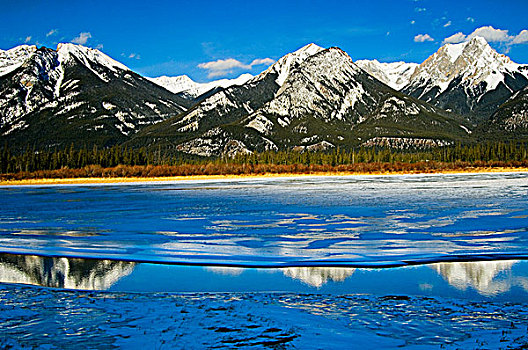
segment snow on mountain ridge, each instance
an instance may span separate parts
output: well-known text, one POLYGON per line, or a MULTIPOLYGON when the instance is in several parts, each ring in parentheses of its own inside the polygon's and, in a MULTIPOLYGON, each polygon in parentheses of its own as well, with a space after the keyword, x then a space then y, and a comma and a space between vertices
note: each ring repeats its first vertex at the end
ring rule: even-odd
MULTIPOLYGON (((55 51, 57 54, 58 61, 62 64, 70 61, 75 57, 91 70, 94 64, 104 66, 114 71, 120 70, 129 71, 130 69, 123 64, 111 58, 107 55, 96 49, 89 48, 84 46, 70 43, 59 43, 55 51)), ((34 54, 39 50, 45 49, 44 47, 40 49, 33 45, 20 45, 6 51, 0 49, 0 77, 9 73, 15 70, 21 66, 34 54)))
POLYGON ((506 56, 498 53, 492 49, 484 38, 476 37, 467 42, 458 44, 447 44, 441 47, 436 53, 432 55, 421 64, 410 78, 410 85, 427 85, 422 93, 422 96, 436 86, 440 87, 439 94, 445 91, 451 82, 456 78, 461 78, 463 83, 469 88, 478 86, 481 82, 487 82, 486 91, 490 91, 496 89, 499 83, 504 82, 505 74, 512 74, 517 71, 519 71, 520 65, 512 61, 506 56))
MULTIPOLYGON (((59 44, 56 50, 44 47, 30 49, 34 53, 26 55, 21 47, 14 51, 23 51, 20 56, 23 63, 10 74, 0 77, 0 133, 21 144, 32 137, 43 145, 57 145, 61 142, 69 143, 81 140, 99 145, 103 144, 105 138, 122 142, 126 136, 136 132, 147 125, 156 123, 186 110, 184 99, 173 94, 151 83, 122 64, 112 59, 98 50, 72 44, 59 44)), ((0 52, 4 57, 6 52, 0 52)))
POLYGON ((343 51, 337 47, 324 50, 320 50, 304 59, 305 65, 302 75, 304 79, 300 78, 299 74, 290 73, 272 101, 255 114, 256 118, 263 110, 267 114, 274 114, 289 119, 297 117, 305 113, 304 105, 308 104, 314 108, 314 113, 322 118, 341 119, 347 110, 354 107, 356 102, 363 99, 366 93, 360 84, 355 84, 354 88, 349 91, 346 96, 331 93, 327 87, 317 80, 321 76, 331 79, 325 83, 337 86, 347 85, 354 81, 354 77, 361 71, 353 62, 351 58, 343 51), (328 116, 326 110, 316 107, 327 103, 334 105, 336 113, 328 116), (305 79, 307 79, 314 84, 306 84, 305 79), (324 56, 319 57, 319 53, 324 56), (308 99, 310 103, 305 103, 308 99))
POLYGON ((325 49, 313 43, 310 43, 295 51, 286 55, 281 58, 258 76, 253 79, 258 80, 264 76, 271 73, 276 73, 278 76, 276 82, 279 86, 283 85, 290 72, 291 69, 294 64, 299 63, 303 61, 307 58, 325 49))
POLYGON ((466 42, 457 44, 446 44, 420 64, 410 78, 410 82, 400 90, 404 93, 431 103, 438 107, 461 115, 473 120, 483 120, 492 115, 496 109, 517 91, 528 85, 528 66, 515 63, 508 57, 495 51, 484 38, 476 37, 466 42))
MULTIPOLYGON (((316 53, 325 50, 314 44, 309 44, 296 51, 285 55, 263 72, 247 81, 239 87, 237 86, 232 86, 222 91, 216 93, 200 102, 198 106, 190 111, 183 119, 177 121, 173 124, 176 128, 177 132, 184 132, 195 131, 199 129, 203 118, 207 118, 212 113, 216 114, 215 118, 219 120, 233 114, 250 114, 263 103, 267 102, 280 93, 283 85, 290 73, 292 66, 302 62, 316 53), (249 102, 235 96, 242 92, 246 95, 247 91, 258 91, 259 97, 249 102)), ((204 156, 203 150, 199 150, 200 154, 204 156)), ((189 147, 195 149, 195 145, 189 147)))
POLYGON ((89 68, 92 69, 92 63, 104 66, 114 71, 117 69, 127 71, 131 70, 123 64, 111 58, 107 55, 96 49, 89 48, 84 46, 70 43, 59 43, 56 50, 59 56, 59 62, 67 62, 74 57, 78 59, 89 68))
POLYGON ((174 93, 187 93, 193 97, 196 97, 214 88, 218 87, 227 88, 234 85, 242 85, 248 82, 261 80, 270 73, 274 73, 278 75, 276 81, 279 86, 282 86, 288 75, 293 65, 300 62, 324 49, 313 43, 310 43, 291 53, 285 55, 263 72, 255 77, 249 74, 243 74, 237 78, 233 79, 224 79, 215 81, 208 83, 198 83, 193 81, 189 77, 185 75, 173 77, 162 76, 148 79, 174 93))
POLYGON ((5 51, 0 49, 0 77, 10 73, 20 67, 33 53, 37 51, 37 47, 33 45, 34 46, 25 45, 21 45, 5 51))
POLYGON ((151 81, 176 94, 181 93, 187 94, 194 98, 195 98, 215 88, 227 88, 234 85, 241 85, 253 78, 253 74, 245 73, 234 79, 223 79, 205 83, 199 83, 194 81, 186 75, 176 76, 172 77, 166 76, 162 76, 154 78, 147 78, 151 81))
POLYGON ((396 90, 399 90, 409 83, 410 78, 419 64, 415 63, 407 63, 402 61, 387 63, 382 63, 377 60, 359 60, 354 63, 362 69, 387 85, 396 90))

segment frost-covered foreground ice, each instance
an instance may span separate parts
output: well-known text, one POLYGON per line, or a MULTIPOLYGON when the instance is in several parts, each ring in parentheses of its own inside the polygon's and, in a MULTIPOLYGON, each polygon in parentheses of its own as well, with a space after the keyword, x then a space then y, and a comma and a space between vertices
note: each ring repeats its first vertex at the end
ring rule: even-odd
POLYGON ((317 177, 117 185, 0 187, 0 198, 4 204, 0 210, 0 348, 110 348, 296 348, 425 349, 436 348, 507 349, 528 347, 528 174, 476 174, 460 175, 317 177))
POLYGON ((183 349, 237 348, 362 349, 380 349, 405 347, 411 349, 505 349, 527 345, 528 310, 525 304, 474 303, 470 301, 436 298, 400 296, 338 295, 285 293, 200 293, 178 294, 93 293, 54 290, 16 286, 2 286, 0 290, 0 344, 4 347, 27 348, 42 347, 47 344, 46 348, 73 348, 80 345, 84 348, 183 349))

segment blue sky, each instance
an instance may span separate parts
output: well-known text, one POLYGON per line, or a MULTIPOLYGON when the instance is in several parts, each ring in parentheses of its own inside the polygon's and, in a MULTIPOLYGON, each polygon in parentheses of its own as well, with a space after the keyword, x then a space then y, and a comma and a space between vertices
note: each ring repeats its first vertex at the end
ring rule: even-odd
POLYGON ((54 48, 58 42, 77 42, 101 50, 139 73, 150 76, 187 74, 196 81, 207 81, 225 77, 232 78, 246 72, 258 74, 272 61, 311 42, 324 47, 339 46, 354 59, 377 59, 384 62, 398 61, 421 62, 438 49, 447 37, 451 41, 465 40, 476 30, 494 42, 489 43, 501 53, 506 53, 517 63, 528 63, 528 30, 526 15, 528 11, 528 0, 490 1, 486 0, 458 1, 407 0, 353 1, 316 0, 310 1, 267 0, 262 2, 242 0, 230 1, 132 1, 0 0, 0 49, 7 49, 25 43, 54 48))

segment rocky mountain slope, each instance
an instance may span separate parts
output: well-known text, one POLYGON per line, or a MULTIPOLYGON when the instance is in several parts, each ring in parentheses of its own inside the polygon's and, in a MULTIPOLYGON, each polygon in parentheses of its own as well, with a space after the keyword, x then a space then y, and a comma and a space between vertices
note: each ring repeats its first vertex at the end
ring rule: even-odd
POLYGON ((96 145, 105 146, 120 143, 145 126, 156 123, 185 111, 186 101, 133 72, 125 66, 96 50, 73 44, 59 44, 56 50, 24 46, 2 52, 0 58, 0 136, 13 147, 35 146, 39 148, 52 147, 67 147, 72 143, 79 147, 96 145))
POLYGON ((402 92, 430 103, 436 106, 468 117, 478 122, 486 119, 496 111, 498 107, 516 92, 528 85, 528 66, 515 63, 506 56, 498 53, 490 47, 484 38, 476 37, 468 42, 457 44, 446 44, 417 67, 409 79, 409 83, 401 89, 402 92))
MULTIPOLYGON (((210 144, 211 150, 198 152, 187 152, 188 146, 182 146, 182 142, 197 138, 201 136, 219 132, 218 127, 236 122, 259 108, 274 97, 275 93, 279 90, 290 70, 311 55, 323 49, 313 44, 309 44, 298 50, 283 57, 265 71, 241 85, 234 85, 228 88, 221 90, 206 98, 184 114, 148 128, 134 136, 129 144, 133 146, 146 146, 161 145, 174 148, 191 154, 207 155, 236 152, 238 148, 238 141, 234 140, 225 144, 210 144)), ((266 148, 265 144, 260 146, 266 148)))
POLYGON ((453 141, 467 137, 469 131, 466 125, 443 111, 414 98, 401 94, 382 83, 355 65, 347 54, 338 48, 323 49, 312 44, 282 58, 260 75, 241 86, 229 88, 210 97, 188 112, 144 130, 133 137, 133 142, 171 146, 182 152, 204 156, 256 151, 286 149, 326 149, 339 146, 348 147, 367 143, 371 145, 386 144, 389 138, 396 147, 412 147, 417 144, 434 146, 448 144, 453 141))
POLYGON ((522 90, 513 95, 510 99, 500 106, 497 111, 493 114, 488 123, 485 123, 482 127, 482 132, 506 132, 514 135, 518 137, 522 136, 524 137, 528 137, 528 86, 522 90))
POLYGON ((56 50, 23 45, 0 53, 0 140, 14 148, 86 147, 125 144, 131 147, 162 147, 167 150, 202 156, 232 155, 237 153, 270 150, 322 150, 336 147, 383 146, 399 148, 436 147, 495 133, 508 133, 510 138, 526 130, 526 87, 528 83, 528 66, 514 63, 507 57, 496 52, 480 37, 465 43, 444 46, 420 65, 400 62, 386 63, 365 60, 354 63, 348 55, 338 48, 326 49, 310 44, 281 58, 258 76, 243 75, 236 79, 226 79, 205 84, 196 83, 186 76, 175 77, 145 78, 97 50, 73 44, 59 44, 56 50))

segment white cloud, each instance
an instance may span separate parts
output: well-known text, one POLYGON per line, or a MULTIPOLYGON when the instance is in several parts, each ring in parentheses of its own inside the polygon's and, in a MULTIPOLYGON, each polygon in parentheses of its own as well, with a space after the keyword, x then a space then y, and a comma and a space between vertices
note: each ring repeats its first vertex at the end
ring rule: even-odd
POLYGON ((128 58, 140 60, 138 59, 141 59, 140 55, 136 53, 132 53, 128 55, 128 58))
POLYGON ((234 68, 251 68, 250 65, 246 65, 239 61, 235 59, 231 58, 224 60, 220 59, 216 61, 212 61, 204 63, 199 64, 198 67, 200 68, 212 70, 228 70, 234 68))
POLYGON ((479 36, 484 38, 489 42, 506 42, 511 40, 511 38, 508 34, 508 30, 495 29, 491 26, 485 26, 478 28, 466 38, 470 40, 475 37, 479 36))
POLYGON ((90 32, 81 32, 78 37, 75 37, 71 42, 76 44, 85 45, 88 39, 90 39, 92 36, 90 32))
POLYGON ((24 42, 27 43, 29 43, 31 41, 32 37, 33 36, 28 36, 26 37, 24 42))
POLYGON ((46 35, 46 37, 52 36, 53 35, 57 33, 58 31, 57 29, 53 29, 49 31, 46 35))
POLYGON ((275 62, 273 59, 269 58, 265 58, 261 59, 256 59, 251 62, 250 66, 261 65, 270 65, 274 63, 275 62))
POLYGON ((414 41, 417 42, 423 42, 430 41, 434 41, 434 39, 428 34, 419 34, 414 37, 414 41))
POLYGON ((104 46, 102 45, 104 44, 98 44, 95 48, 98 50, 102 50, 104 46))
POLYGON ((415 8, 415 12, 424 12, 428 9, 425 8, 415 8))
POLYGON ((461 32, 459 32, 448 37, 443 40, 443 43, 450 43, 454 44, 468 41, 476 37, 482 37, 488 42, 492 42, 501 43, 505 45, 507 52, 512 45, 519 44, 528 43, 528 30, 523 30, 517 35, 509 35, 508 30, 500 29, 495 28, 491 26, 484 26, 476 29, 468 35, 466 35, 461 32))
POLYGON ((410 20, 412 21, 409 23, 414 24, 417 22, 415 20, 410 20))
POLYGON ((515 36, 512 42, 512 44, 520 44, 527 43, 528 41, 528 30, 523 30, 516 36, 515 36))
POLYGON ((474 23, 475 21, 476 20, 472 17, 467 17, 466 21, 467 20, 469 22, 474 23))
POLYGON ((255 59, 249 64, 245 64, 233 58, 227 58, 229 59, 222 60, 220 59, 216 61, 207 62, 198 64, 198 67, 209 71, 208 76, 209 78, 223 76, 232 73, 234 69, 240 69, 249 70, 253 68, 253 66, 264 65, 269 65, 276 62, 270 58, 255 59))
POLYGON ((466 41, 467 36, 462 33, 463 32, 459 32, 457 33, 452 35, 448 37, 443 40, 443 44, 449 43, 451 44, 455 44, 460 43, 466 41))
POLYGON ((449 21, 443 25, 443 27, 447 27, 451 26, 452 22, 450 21, 449 21))

